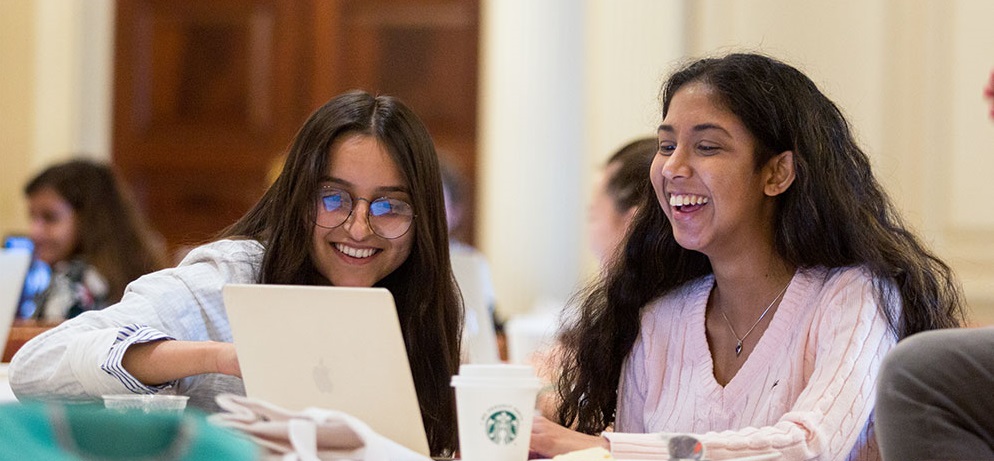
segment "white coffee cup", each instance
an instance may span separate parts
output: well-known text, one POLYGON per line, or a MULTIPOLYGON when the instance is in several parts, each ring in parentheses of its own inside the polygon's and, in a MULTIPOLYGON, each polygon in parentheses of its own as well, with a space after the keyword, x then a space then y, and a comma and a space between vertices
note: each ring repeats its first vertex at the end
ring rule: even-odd
POLYGON ((461 459, 467 461, 527 461, 537 394, 541 384, 532 367, 524 365, 494 364, 467 364, 461 366, 458 375, 452 377, 451 385, 456 389, 456 398, 461 459))

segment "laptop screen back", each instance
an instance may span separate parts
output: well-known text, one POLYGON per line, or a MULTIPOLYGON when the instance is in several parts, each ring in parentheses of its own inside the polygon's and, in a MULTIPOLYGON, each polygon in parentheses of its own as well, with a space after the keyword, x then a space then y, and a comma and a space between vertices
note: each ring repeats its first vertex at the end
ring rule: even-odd
POLYGON ((229 284, 224 287, 223 294, 247 395, 296 411, 311 407, 342 411, 361 419, 379 433, 418 453, 429 455, 429 450, 407 355, 393 299, 389 291, 382 288, 351 288, 335 287, 229 284))
POLYGON ((5 346, 16 312, 27 272, 31 262, 31 255, 28 251, 17 249, 2 249, 0 253, 0 347, 5 346))

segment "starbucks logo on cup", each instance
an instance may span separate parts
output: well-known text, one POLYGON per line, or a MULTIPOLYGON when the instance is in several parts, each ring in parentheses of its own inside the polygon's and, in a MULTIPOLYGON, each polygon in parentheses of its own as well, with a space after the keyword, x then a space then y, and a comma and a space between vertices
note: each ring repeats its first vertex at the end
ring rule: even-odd
POLYGON ((489 440, 498 445, 506 445, 511 443, 517 438, 520 424, 520 414, 512 408, 500 408, 488 411, 488 415, 485 420, 485 429, 489 440))

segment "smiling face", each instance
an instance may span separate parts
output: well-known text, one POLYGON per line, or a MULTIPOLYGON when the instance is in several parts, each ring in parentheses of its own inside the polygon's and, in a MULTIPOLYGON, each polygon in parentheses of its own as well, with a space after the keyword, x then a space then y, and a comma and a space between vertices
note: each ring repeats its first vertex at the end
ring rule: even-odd
POLYGON ((684 248, 702 252, 713 259, 722 255, 732 255, 756 245, 771 246, 773 238, 772 227, 774 200, 770 187, 773 161, 757 170, 754 159, 755 139, 738 117, 716 103, 710 89, 702 83, 690 83, 678 91, 671 100, 668 111, 658 131, 660 150, 653 161, 650 177, 657 198, 665 214, 672 224, 675 239, 684 248))
POLYGON ((28 196, 28 201, 30 225, 30 237, 34 243, 36 257, 49 264, 70 259, 76 251, 78 244, 76 229, 77 221, 75 210, 60 194, 50 187, 44 187, 28 196))
POLYGON ((379 236, 371 230, 367 216, 370 201, 383 197, 401 200, 411 204, 410 190, 400 171, 383 144, 371 136, 352 134, 340 138, 330 147, 329 170, 318 186, 333 187, 346 191, 354 198, 354 211, 342 225, 329 229, 314 225, 311 253, 312 264, 334 286, 371 287, 396 269, 410 256, 414 238, 414 226, 403 235, 395 239, 387 239, 379 236))

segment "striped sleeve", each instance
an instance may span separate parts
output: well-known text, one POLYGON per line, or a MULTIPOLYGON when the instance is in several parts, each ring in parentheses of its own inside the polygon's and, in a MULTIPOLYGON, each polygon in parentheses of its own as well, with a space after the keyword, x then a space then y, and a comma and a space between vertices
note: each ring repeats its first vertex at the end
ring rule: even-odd
POLYGON ((132 324, 121 327, 113 344, 105 360, 101 365, 101 369, 118 380, 131 392, 142 394, 153 394, 173 386, 176 382, 171 382, 159 385, 150 386, 142 383, 123 368, 122 361, 127 348, 133 345, 162 340, 174 340, 174 338, 148 326, 136 324, 132 324))

